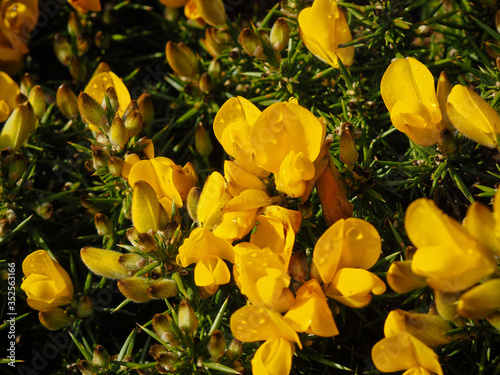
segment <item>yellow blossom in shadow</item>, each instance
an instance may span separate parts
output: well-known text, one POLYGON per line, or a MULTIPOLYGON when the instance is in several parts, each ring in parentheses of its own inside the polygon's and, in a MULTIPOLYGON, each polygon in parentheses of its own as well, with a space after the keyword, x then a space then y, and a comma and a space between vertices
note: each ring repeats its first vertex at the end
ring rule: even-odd
POLYGON ((0 122, 6 121, 16 106, 16 98, 20 91, 18 84, 10 77, 7 73, 0 71, 0 122))
POLYGON ((260 248, 250 243, 246 242, 238 244, 234 247, 235 255, 235 260, 233 270, 235 280, 242 293, 248 298, 253 305, 258 305, 265 306, 273 311, 284 312, 293 304, 294 298, 292 293, 288 288, 290 281, 290 277, 287 272, 287 269, 277 254, 268 248, 260 248))
POLYGON ((422 146, 429 146, 437 143, 444 126, 442 122, 443 118, 434 86, 434 78, 427 67, 412 57, 397 59, 388 67, 382 78, 380 90, 384 102, 390 114, 391 120, 396 129, 406 134, 415 143, 422 146))
POLYGON ((343 65, 349 66, 352 65, 354 56, 354 46, 339 48, 339 45, 350 42, 352 39, 351 33, 344 14, 338 7, 336 1, 324 0, 315 0, 312 6, 303 10, 298 17, 300 37, 311 53, 321 60, 336 68, 339 66, 338 59, 340 59, 343 65))
POLYGON ((429 375, 434 374, 443 375, 442 369, 439 363, 437 354, 430 348, 407 332, 401 332, 392 336, 387 337, 376 343, 372 349, 372 359, 374 364, 379 371, 386 372, 392 372, 406 370, 403 375, 408 375, 412 374, 419 375, 429 375))
POLYGON ((295 302, 284 316, 285 320, 298 332, 304 332, 324 337, 331 337, 339 334, 338 330, 331 311, 328 305, 327 300, 320 285, 316 279, 311 279, 300 287, 297 292, 295 302))
POLYGON ((44 310, 64 305, 69 304, 73 298, 73 285, 71 279, 68 274, 58 263, 50 257, 49 253, 44 250, 37 250, 26 257, 23 262, 22 266, 24 277, 21 289, 27 294, 27 301, 30 307, 37 310, 44 310))
POLYGON ((496 263, 491 252, 486 251, 467 231, 461 224, 446 215, 429 199, 422 198, 412 202, 407 210, 405 218, 405 228, 409 238, 417 249, 411 264, 413 273, 425 277, 428 284, 434 289, 446 292, 458 292, 469 288, 481 280, 493 273, 496 268, 496 263))

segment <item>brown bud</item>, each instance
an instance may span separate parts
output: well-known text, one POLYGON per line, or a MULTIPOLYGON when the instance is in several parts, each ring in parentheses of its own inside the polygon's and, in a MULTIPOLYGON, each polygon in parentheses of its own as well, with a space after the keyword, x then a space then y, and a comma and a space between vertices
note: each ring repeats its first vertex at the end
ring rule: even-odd
POLYGON ((86 66, 81 59, 77 56, 73 56, 69 61, 69 71, 72 77, 78 81, 83 81, 87 73, 87 69, 86 66))
POLYGON ((166 52, 167 60, 169 64, 176 74, 183 77, 194 80, 198 77, 198 58, 192 50, 183 43, 177 44, 171 41, 169 41, 166 46, 166 52))
POLYGON ((172 297, 176 295, 178 290, 176 282, 172 280, 168 279, 161 279, 150 286, 147 292, 149 296, 153 299, 166 299, 172 297))
POLYGON ((226 342, 225 338, 223 334, 220 330, 215 330, 210 337, 209 341, 207 345, 207 349, 209 353, 214 361, 218 361, 224 354, 226 347, 226 342))
POLYGON ((121 175, 123 168, 123 161, 120 157, 110 156, 107 163, 109 172, 114 176, 117 177, 121 176, 121 175))
POLYGON ((142 128, 143 124, 143 120, 142 115, 139 110, 136 109, 131 113, 127 116, 124 124, 126 129, 127 129, 129 137, 131 137, 135 136, 139 134, 142 128))
POLYGON ((53 45, 54 51, 58 59, 63 65, 68 66, 73 55, 71 44, 69 42, 65 37, 59 34, 54 35, 53 45))
POLYGON ((238 41, 248 55, 258 58, 262 58, 264 52, 262 42, 260 37, 256 35, 254 31, 250 28, 246 28, 241 31, 239 36, 238 41))
POLYGON ((38 315, 40 322, 43 326, 50 330, 58 330, 63 328, 71 323, 71 319, 62 308, 57 307, 39 311, 38 315))
POLYGON ((150 94, 144 93, 137 100, 138 109, 142 116, 144 126, 145 125, 151 125, 154 120, 154 107, 152 97, 150 94))
POLYGON ((104 236, 111 236, 113 233, 113 224, 111 220, 104 214, 100 213, 96 213, 94 216, 94 223, 96 228, 99 235, 104 236))
POLYGON ((152 280, 147 279, 143 277, 133 277, 129 278, 118 280, 118 287, 121 293, 127 298, 135 302, 141 303, 149 301, 151 298, 147 292, 149 288, 152 284, 152 280))
POLYGON ((62 84, 58 89, 56 95, 56 102, 61 112, 65 117, 69 119, 73 119, 77 117, 78 113, 78 99, 75 94, 67 84, 62 84))
POLYGON ((106 350, 102 345, 97 345, 94 349, 93 354, 93 358, 92 363, 102 368, 107 368, 109 365, 111 361, 111 357, 110 356, 106 350))
POLYGON ((270 43, 274 51, 281 51, 288 45, 290 30, 288 23, 285 18, 280 17, 276 21, 273 26, 271 30, 270 37, 270 43))
POLYGON ((78 304, 77 311, 77 316, 82 319, 84 319, 90 317, 93 313, 94 312, 93 303, 91 298, 87 296, 81 296, 78 304))
POLYGON ((26 97, 28 97, 31 90, 35 85, 34 81, 29 73, 25 73, 22 78, 20 84, 20 93, 24 95, 26 97))
POLYGON ((210 137, 210 135, 205 126, 201 123, 199 123, 196 129, 195 136, 195 147, 197 152, 203 157, 208 157, 212 153, 213 149, 212 143, 210 137))
POLYGON ((183 299, 180 303, 178 312, 179 326, 185 333, 185 334, 190 335, 197 329, 198 325, 198 320, 196 314, 191 306, 187 300, 183 299))
POLYGON ((74 36, 73 37, 78 35, 81 31, 82 26, 78 16, 75 12, 71 12, 68 17, 68 20, 67 29, 70 35, 74 36))
POLYGON ((129 139, 129 134, 121 117, 117 116, 113 120, 112 124, 108 133, 108 137, 110 142, 114 149, 118 151, 123 150, 129 139))
POLYGON ((357 160, 359 155, 358 154, 354 137, 350 128, 351 123, 343 123, 341 127, 340 142, 340 159, 343 163, 347 165, 348 169, 351 170, 353 165, 357 160))
MULTIPOLYGON (((86 93, 82 92, 78 97, 78 108, 81 116, 84 122, 98 126, 100 123, 103 116, 105 117, 105 113, 102 107, 96 100, 86 93)), ((104 129, 102 130, 106 131, 109 129, 104 129)))
POLYGON ((36 206, 35 211, 39 216, 45 220, 49 220, 53 216, 54 208, 52 204, 48 202, 43 203, 36 206))

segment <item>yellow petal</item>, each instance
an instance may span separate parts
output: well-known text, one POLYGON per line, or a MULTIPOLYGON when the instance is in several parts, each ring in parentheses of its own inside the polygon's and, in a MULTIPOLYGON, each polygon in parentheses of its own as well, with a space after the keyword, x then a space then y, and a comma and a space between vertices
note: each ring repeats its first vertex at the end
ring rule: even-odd
POLYGON ((291 151, 282 162, 280 166, 279 172, 276 177, 276 188, 281 191, 293 197, 299 197, 303 195, 306 189, 306 181, 311 180, 315 175, 315 168, 313 162, 300 151, 297 155, 294 151, 291 151))
POLYGON ((233 196, 237 195, 246 189, 252 189, 265 190, 265 186, 261 179, 249 172, 244 169, 235 162, 226 160, 224 164, 224 176, 228 183, 228 189, 232 183, 233 191, 230 192, 233 196))
POLYGON ((131 98, 128 90, 121 79, 112 72, 104 72, 92 77, 84 91, 92 97, 99 103, 103 103, 104 96, 107 88, 111 86, 115 88, 119 104, 118 114, 123 115, 128 105, 130 104, 131 98))
POLYGON ((137 154, 129 154, 125 159, 123 164, 122 173, 122 177, 126 179, 130 178, 129 177, 130 171, 134 164, 135 164, 141 160, 137 154))
POLYGON ((350 30, 343 12, 339 10, 335 1, 323 0, 316 0, 312 7, 304 9, 299 15, 298 19, 300 35, 304 43, 311 53, 321 60, 335 67, 338 67, 337 57, 341 60, 344 65, 349 66, 353 64, 354 47, 338 48, 339 45, 350 42, 352 38, 350 30))
POLYGON ((194 274, 195 282, 196 286, 206 287, 210 287, 214 285, 220 285, 225 284, 229 282, 231 276, 226 264, 225 264, 223 260, 215 256, 212 256, 205 259, 200 260, 196 265, 194 274))
POLYGON ((437 354, 423 343, 406 332, 402 332, 393 336, 383 339, 375 344, 372 349, 372 360, 377 369, 383 372, 392 372, 410 369, 414 367, 421 367, 436 374, 443 375, 443 372, 439 363, 437 354))
POLYGON ((461 85, 457 85, 453 87, 448 98, 447 113, 450 120, 457 129, 468 137, 481 144, 488 147, 497 147, 497 136, 500 129, 500 117, 497 113, 488 103, 472 90, 461 85))
POLYGON ((459 299, 457 309, 459 314, 464 317, 470 319, 480 319, 485 317, 500 309, 500 279, 492 279, 476 286, 462 294, 459 299))
POLYGON ((18 85, 8 74, 3 71, 0 71, 0 103, 3 102, 0 113, 3 117, 0 117, 0 122, 5 121, 16 106, 16 96, 20 93, 20 89, 18 85))
POLYGON ((255 224, 257 209, 251 209, 253 210, 227 212, 223 214, 221 222, 213 229, 213 233, 218 237, 226 240, 232 242, 237 239, 241 239, 251 231, 255 224))
POLYGON ((266 192, 262 190, 252 189, 248 189, 243 191, 238 195, 229 200, 223 208, 223 212, 240 211, 251 210, 269 205, 273 202, 269 196, 266 192))
POLYGON ((134 226, 140 234, 151 230, 155 232, 159 229, 160 213, 160 204, 156 194, 152 187, 147 182, 140 180, 135 183, 133 191, 132 204, 132 219, 134 226))
POLYGON ((186 267, 191 264, 215 256, 229 261, 233 264, 234 260, 234 251, 232 246, 226 241, 216 236, 210 231, 203 227, 199 228, 195 228, 190 234, 189 237, 185 239, 183 243, 179 248, 179 253, 176 260, 179 265, 183 267, 186 267))
POLYGON ((386 276, 387 282, 392 289, 398 293, 406 293, 427 286, 425 279, 421 276, 414 274, 411 268, 411 261, 395 261, 390 266, 386 276))
POLYGON ((222 207, 229 201, 230 197, 228 193, 226 193, 226 182, 223 176, 217 172, 213 172, 207 179, 201 193, 197 208, 197 218, 200 225, 210 229, 222 220, 222 207))
MULTIPOLYGON (((133 189, 138 181, 144 181, 148 183, 155 192, 158 197, 163 197, 162 191, 157 177, 155 169, 153 165, 150 160, 139 160, 132 165, 129 172, 128 177, 128 182, 133 189)), ((133 162, 134 158, 130 161, 133 162)))
POLYGON ((486 249, 499 256, 500 252, 500 239, 497 235, 497 223, 494 215, 489 208, 484 205, 477 202, 475 202, 467 209, 467 214, 463 222, 463 225, 474 238, 486 249))
POLYGON ((290 374, 292 358, 294 351, 294 344, 286 339, 277 337, 268 340, 263 344, 262 344, 256 352, 251 362, 252 366, 252 373, 262 375, 286 375, 290 374))

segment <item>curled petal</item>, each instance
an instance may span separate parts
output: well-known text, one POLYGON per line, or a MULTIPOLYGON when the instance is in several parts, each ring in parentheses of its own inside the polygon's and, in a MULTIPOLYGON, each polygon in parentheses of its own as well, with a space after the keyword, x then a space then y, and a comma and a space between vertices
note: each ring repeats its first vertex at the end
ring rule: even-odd
POLYGON ((252 364, 252 373, 260 375, 286 375, 290 374, 292 358, 294 351, 294 343, 280 337, 276 338, 272 338, 263 343, 256 352, 251 362, 252 364))
POLYGON ((223 260, 216 256, 212 256, 205 259, 200 260, 196 265, 194 273, 195 282, 197 286, 209 287, 216 285, 222 285, 228 283, 230 280, 230 273, 227 266, 223 260))
POLYGON ((398 293, 406 293, 427 286, 425 279, 421 276, 414 274, 411 268, 411 261, 395 261, 390 266, 386 276, 387 282, 392 289, 398 293))

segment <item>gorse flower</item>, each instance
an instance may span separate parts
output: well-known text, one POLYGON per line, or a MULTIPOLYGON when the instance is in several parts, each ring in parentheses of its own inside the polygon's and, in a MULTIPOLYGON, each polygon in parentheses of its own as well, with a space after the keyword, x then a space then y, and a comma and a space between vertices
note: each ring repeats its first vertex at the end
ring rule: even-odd
POLYGON ((0 71, 0 122, 7 120, 7 119, 17 105, 16 100, 17 96, 20 92, 19 86, 7 73, 0 71))
POLYGON ((346 66, 352 65, 354 56, 354 46, 343 47, 339 48, 339 45, 350 42, 352 39, 351 33, 344 14, 338 7, 336 1, 328 0, 315 0, 312 6, 303 10, 298 17, 300 37, 311 53, 321 60, 335 67, 339 66, 338 59, 346 66))
POLYGON ((21 286, 27 295, 27 302, 33 309, 40 310, 44 310, 68 304, 73 300, 73 285, 67 272, 60 266, 58 262, 54 261, 45 250, 37 250, 26 257, 22 264, 23 272, 25 277, 21 286))
MULTIPOLYGON (((434 84, 434 79, 430 71, 422 63, 411 57, 397 59, 390 64, 383 76, 380 88, 382 97, 387 108, 390 113, 391 120, 396 129, 406 134, 415 143, 422 146, 429 146, 438 142, 441 133, 444 129, 442 111, 440 107, 434 84)), ((437 89, 441 94, 446 95, 445 91, 437 89)))

